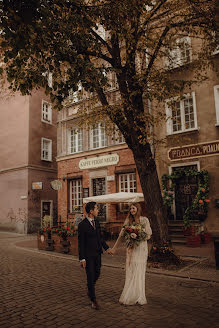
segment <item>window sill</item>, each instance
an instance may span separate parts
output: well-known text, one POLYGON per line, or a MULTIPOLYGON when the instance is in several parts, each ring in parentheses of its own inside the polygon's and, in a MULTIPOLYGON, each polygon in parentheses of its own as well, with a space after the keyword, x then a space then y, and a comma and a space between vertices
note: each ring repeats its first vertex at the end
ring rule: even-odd
POLYGON ((83 152, 83 150, 79 150, 81 151, 72 152, 68 152, 67 155, 71 155, 78 154, 83 152))
POLYGON ((52 121, 48 121, 41 119, 41 122, 44 123, 51 125, 52 125, 52 121))
POLYGON ((181 131, 174 132, 170 134, 167 134, 167 137, 176 135, 181 134, 188 134, 194 132, 199 132, 200 128, 195 128, 193 129, 192 129, 181 131))
POLYGON ((188 66, 190 65, 192 61, 188 61, 190 62, 184 62, 186 63, 182 62, 177 64, 173 66, 168 66, 167 64, 166 69, 166 70, 171 71, 179 70, 180 69, 186 67, 184 66, 188 66))
POLYGON ((50 162, 51 164, 52 160, 48 159, 45 159, 41 158, 42 161, 46 162, 50 162))
POLYGON ((90 148, 90 150, 96 150, 106 148, 109 146, 107 145, 105 146, 103 146, 95 148, 91 147, 93 148, 90 148))

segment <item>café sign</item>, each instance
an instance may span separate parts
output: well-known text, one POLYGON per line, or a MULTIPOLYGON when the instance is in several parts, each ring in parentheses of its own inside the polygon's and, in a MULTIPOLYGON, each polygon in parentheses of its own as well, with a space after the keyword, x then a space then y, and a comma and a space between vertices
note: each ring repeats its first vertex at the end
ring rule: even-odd
POLYGON ((32 189, 35 190, 42 190, 43 188, 43 183, 41 182, 33 182, 32 185, 32 189))
POLYGON ((169 149, 168 154, 168 156, 169 160, 174 161, 192 158, 196 158, 206 156, 218 155, 219 153, 219 140, 210 142, 188 145, 180 147, 176 147, 169 149))
POLYGON ((81 170, 86 169, 97 168, 112 165, 116 165, 119 161, 119 155, 115 153, 115 154, 106 155, 89 158, 80 160, 79 163, 79 167, 81 170))

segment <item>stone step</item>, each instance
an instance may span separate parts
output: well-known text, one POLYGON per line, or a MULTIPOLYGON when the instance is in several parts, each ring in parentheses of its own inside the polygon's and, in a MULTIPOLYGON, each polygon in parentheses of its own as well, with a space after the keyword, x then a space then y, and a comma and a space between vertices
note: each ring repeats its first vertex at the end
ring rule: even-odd
MULTIPOLYGON (((168 226, 184 226, 184 224, 183 220, 170 221, 169 219, 168 224, 168 226)), ((190 220, 190 223, 193 224, 200 224, 200 221, 198 220, 190 220)))
POLYGON ((185 239, 185 238, 184 234, 180 235, 182 234, 170 234, 170 238, 173 239, 173 238, 180 239, 185 239))
POLYGON ((183 227, 169 227, 169 232, 183 232, 184 231, 183 227))
POLYGON ((186 239, 177 239, 173 238, 175 239, 171 239, 171 242, 174 244, 184 244, 185 246, 186 242, 186 239))

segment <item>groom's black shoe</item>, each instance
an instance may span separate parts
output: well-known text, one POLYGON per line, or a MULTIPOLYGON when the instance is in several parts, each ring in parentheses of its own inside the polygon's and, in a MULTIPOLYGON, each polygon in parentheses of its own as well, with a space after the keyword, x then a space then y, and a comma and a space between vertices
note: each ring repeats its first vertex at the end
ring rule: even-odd
POLYGON ((100 308, 99 303, 98 305, 97 301, 92 301, 91 304, 91 308, 97 310, 101 309, 100 308))

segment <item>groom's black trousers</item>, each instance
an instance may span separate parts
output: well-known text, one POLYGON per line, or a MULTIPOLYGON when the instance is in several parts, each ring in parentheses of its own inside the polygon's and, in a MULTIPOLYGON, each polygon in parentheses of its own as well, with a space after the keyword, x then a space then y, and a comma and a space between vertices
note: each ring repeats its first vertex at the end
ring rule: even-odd
POLYGON ((91 256, 87 258, 86 259, 86 265, 87 283, 88 291, 91 301, 95 301, 96 300, 95 289, 95 284, 98 279, 100 275, 101 263, 101 254, 96 255, 98 256, 91 256))

